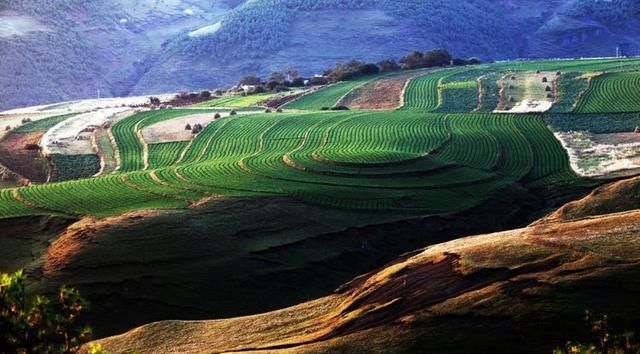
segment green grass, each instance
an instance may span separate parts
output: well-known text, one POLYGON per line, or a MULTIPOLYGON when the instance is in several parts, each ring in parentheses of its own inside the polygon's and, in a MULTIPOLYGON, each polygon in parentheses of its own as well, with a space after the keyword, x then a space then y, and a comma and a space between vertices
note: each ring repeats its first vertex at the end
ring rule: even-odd
POLYGON ((618 73, 609 73, 593 78, 589 88, 580 99, 574 111, 577 113, 619 113, 640 112, 640 72, 622 72, 618 73))
POLYGON ((257 106, 262 102, 267 100, 275 96, 275 94, 269 93, 262 94, 258 94, 243 96, 227 96, 220 98, 215 99, 194 105, 198 107, 217 108, 223 107, 232 108, 242 108, 253 107, 257 106))

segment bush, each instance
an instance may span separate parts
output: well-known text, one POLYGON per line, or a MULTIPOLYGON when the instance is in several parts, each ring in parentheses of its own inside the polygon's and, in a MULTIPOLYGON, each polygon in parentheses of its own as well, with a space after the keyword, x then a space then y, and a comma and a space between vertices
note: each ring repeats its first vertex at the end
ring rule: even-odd
POLYGON ((230 116, 234 116, 238 114, 237 113, 235 110, 231 110, 229 114, 230 116))
POLYGON ((345 111, 350 110, 347 106, 341 105, 340 106, 336 106, 331 108, 331 110, 336 111, 345 111))
POLYGON ((206 90, 202 91, 201 91, 199 96, 201 97, 199 98, 207 99, 211 97, 211 92, 206 90))
POLYGON ((221 117, 220 113, 216 113, 214 116, 214 119, 220 119, 221 117))
POLYGON ((283 109, 279 108, 275 111, 278 113, 283 113, 283 109))
POLYGON ((379 67, 375 64, 373 64, 367 63, 369 64, 364 64, 360 65, 358 70, 361 75, 367 75, 379 73, 380 71, 379 67))
POLYGON ((52 299, 41 296, 28 297, 25 292, 26 277, 21 270, 13 274, 0 274, 0 353, 14 353, 18 352, 31 353, 76 353, 82 345, 90 340, 92 331, 90 327, 79 324, 80 317, 87 304, 76 289, 61 287, 56 298, 52 299))

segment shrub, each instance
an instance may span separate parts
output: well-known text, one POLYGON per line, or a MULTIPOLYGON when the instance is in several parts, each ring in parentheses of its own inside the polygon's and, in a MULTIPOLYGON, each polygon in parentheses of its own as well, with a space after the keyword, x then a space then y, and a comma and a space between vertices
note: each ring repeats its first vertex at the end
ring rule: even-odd
POLYGON ((214 119, 220 119, 221 117, 220 113, 216 113, 214 116, 214 119))
POLYGON ((185 130, 191 130, 192 128, 193 127, 189 124, 186 124, 185 126, 185 130))
POLYGON ((201 91, 199 95, 201 97, 199 98, 207 99, 211 97, 211 92, 206 90, 202 91, 201 91))
POLYGON ((553 89, 549 86, 546 86, 545 91, 547 92, 551 92, 552 90, 553 89))
POLYGON ((347 106, 341 105, 333 107, 332 106, 331 110, 336 111, 343 111, 350 110, 347 106))
POLYGON ((234 116, 238 114, 237 113, 235 110, 231 110, 229 114, 230 116, 234 116))
POLYGON ((25 292, 26 277, 21 270, 13 274, 0 274, 0 352, 51 353, 76 353, 82 345, 90 340, 92 329, 79 323, 80 317, 87 304, 76 289, 61 287, 56 298, 52 299, 41 296, 28 297, 25 292))
POLYGON ((278 113, 283 113, 283 109, 279 108, 275 111, 278 113))
POLYGON ((151 105, 156 106, 161 104, 161 102, 159 98, 157 97, 151 96, 153 97, 149 97, 149 101, 151 105))
POLYGON ((328 107, 321 107, 322 108, 319 110, 323 111, 327 111, 331 109, 328 107))
POLYGON ((542 80, 543 83, 547 83, 548 81, 547 77, 543 77, 542 80))
POLYGON ((281 85, 279 85, 275 87, 273 91, 276 92, 286 92, 291 90, 287 87, 288 86, 281 85))
POLYGON ((265 108, 264 113, 272 113, 271 109, 266 109, 265 108))

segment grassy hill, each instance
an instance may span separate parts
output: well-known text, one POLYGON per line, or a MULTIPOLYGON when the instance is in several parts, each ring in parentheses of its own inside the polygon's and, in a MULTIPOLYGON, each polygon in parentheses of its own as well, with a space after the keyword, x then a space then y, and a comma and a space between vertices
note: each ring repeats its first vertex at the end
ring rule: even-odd
POLYGON ((143 353, 173 351, 208 352, 332 353, 373 352, 420 353, 435 351, 443 353, 479 352, 513 352, 534 353, 547 352, 571 339, 585 338, 588 332, 581 322, 586 308, 605 315, 620 328, 638 328, 638 305, 634 296, 639 290, 638 237, 640 212, 630 211, 623 214, 605 215, 583 220, 546 224, 512 231, 464 238, 430 247, 407 254, 381 268, 345 284, 329 296, 293 307, 260 315, 213 321, 167 321, 150 324, 120 335, 98 341, 107 349, 116 352, 137 351, 143 353))

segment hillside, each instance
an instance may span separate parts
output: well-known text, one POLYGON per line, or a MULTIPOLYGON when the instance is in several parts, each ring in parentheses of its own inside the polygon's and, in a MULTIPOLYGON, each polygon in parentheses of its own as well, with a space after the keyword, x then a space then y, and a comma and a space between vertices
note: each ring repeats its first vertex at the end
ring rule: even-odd
POLYGON ((389 264, 340 287, 330 296, 275 312, 226 320, 193 322, 169 321, 150 324, 99 342, 112 352, 131 352, 150 353, 176 351, 189 352, 347 353, 362 352, 416 353, 507 352, 535 353, 548 352, 570 339, 583 338, 587 333, 580 323, 585 309, 607 314, 620 328, 639 328, 637 295, 640 291, 638 241, 640 213, 636 210, 620 214, 599 216, 585 220, 538 225, 523 229, 459 239, 407 254, 389 264))
MULTIPOLYGON (((607 285, 635 271, 616 273, 621 265, 635 266, 635 254, 628 255, 617 248, 621 242, 632 242, 638 226, 633 219, 637 205, 638 177, 621 182, 622 176, 637 176, 640 171, 640 103, 638 99, 640 58, 516 61, 365 73, 337 83, 300 86, 281 93, 265 84, 263 90, 248 89, 161 96, 78 101, 17 109, 0 114, 0 231, 0 273, 24 269, 30 278, 28 292, 52 295, 62 284, 77 288, 91 303, 84 316, 101 339, 156 321, 237 318, 313 302, 281 313, 297 321, 307 313, 310 332, 298 339, 298 328, 270 326, 272 313, 255 320, 270 325, 263 342, 244 331, 253 329, 242 320, 189 323, 185 326, 244 326, 235 339, 196 328, 197 344, 223 350, 244 345, 292 346, 292 351, 344 341, 335 351, 361 351, 360 336, 372 333, 388 339, 400 325, 407 343, 378 342, 396 349, 415 341, 409 352, 437 343, 459 336, 455 329, 477 329, 488 348, 498 345, 492 336, 508 330, 510 346, 528 341, 537 352, 569 338, 553 337, 546 327, 563 329, 580 321, 579 314, 586 306, 626 319, 615 306, 607 307, 591 291, 593 284, 605 297, 616 293, 607 285), (489 294, 496 303, 478 302, 480 315, 473 315, 459 302, 477 295, 489 294), (443 300, 457 304, 436 319, 420 313, 426 309, 437 315, 443 300), (452 334, 434 339, 433 326, 443 326, 452 334), (499 232, 525 226, 529 228, 454 241, 466 236, 499 232), (374 282, 358 278, 331 295, 341 285, 367 272, 374 282), (399 255, 430 245, 421 256, 399 255), (397 296, 406 278, 410 294, 397 296), (228 342, 210 343, 208 338, 229 338, 228 342), (575 304, 561 311, 558 301, 575 304), (588 236, 603 235, 598 245, 588 236), (400 266, 409 278, 392 270, 400 266), (317 303, 331 310, 313 308, 317 303)), ((149 350, 165 351, 162 346, 189 346, 177 340, 149 343, 149 350)), ((118 341, 115 352, 134 345, 118 341)), ((464 335, 463 349, 477 337, 464 335)), ((136 334, 109 340, 134 341, 136 334)), ((182 321, 152 326, 181 326, 182 321)), ((633 278, 628 291, 636 291, 633 278)))
POLYGON ((46 2, 29 0, 0 4, 0 16, 5 24, 0 26, 0 98, 0 109, 81 98, 96 97, 99 88, 102 96, 116 96, 192 90, 235 84, 240 76, 252 72, 264 75, 287 64, 295 65, 304 75, 312 75, 338 62, 353 58, 376 60, 390 57, 397 58, 411 50, 447 47, 457 56, 477 56, 486 60, 516 58, 613 56, 618 45, 628 54, 639 54, 637 3, 631 0, 599 1, 555 0, 498 1, 476 0, 453 2, 440 0, 420 1, 407 0, 397 1, 377 0, 355 1, 276 1, 270 0, 210 2, 194 0, 168 1, 129 0, 46 2))

